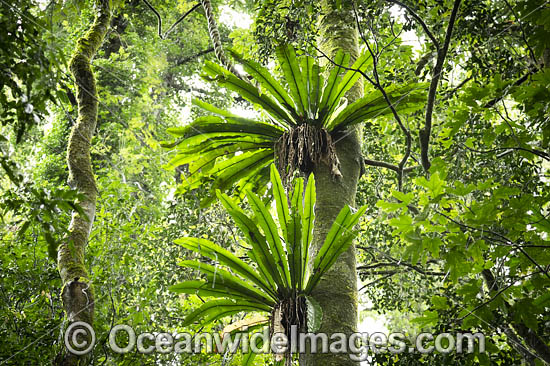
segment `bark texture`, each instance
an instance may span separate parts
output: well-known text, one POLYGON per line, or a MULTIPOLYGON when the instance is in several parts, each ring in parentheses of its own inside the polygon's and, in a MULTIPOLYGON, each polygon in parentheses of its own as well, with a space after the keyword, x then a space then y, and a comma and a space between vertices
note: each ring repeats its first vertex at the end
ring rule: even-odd
MULTIPOLYGON (((335 179, 330 167, 325 164, 317 164, 314 169, 317 197, 315 210, 316 218, 312 248, 310 252, 310 265, 317 254, 335 218, 344 205, 354 206, 356 191, 361 169, 361 156, 360 133, 359 129, 354 129, 344 136, 333 136, 336 142, 336 153, 340 163, 341 179, 335 179)), ((349 334, 356 331, 358 317, 357 312, 358 301, 355 247, 351 246, 324 276, 314 291, 313 296, 321 305, 323 312, 323 318, 320 332, 329 334, 338 333, 349 334)), ((332 58, 339 49, 351 55, 351 63, 358 57, 358 34, 355 24, 352 1, 343 0, 338 8, 335 0, 323 0, 320 25, 321 36, 319 40, 319 47, 327 55, 332 58)), ((302 355, 301 365, 316 366, 342 366, 359 365, 347 354, 317 354, 302 355)), ((346 96, 349 104, 362 96, 362 83, 359 81, 346 96)))
MULTIPOLYGON (((78 110, 78 116, 70 134, 67 153, 67 160, 69 171, 69 186, 78 190, 84 197, 79 203, 84 213, 73 212, 70 224, 68 237, 60 245, 58 251, 58 267, 63 284, 62 297, 69 324, 78 321, 82 321, 91 325, 93 321, 94 298, 84 261, 85 249, 92 227, 95 215, 97 190, 93 173, 90 155, 91 141, 96 127, 98 108, 98 98, 93 71, 90 66, 90 62, 103 42, 110 23, 111 15, 109 0, 97 0, 96 5, 97 13, 90 29, 83 37, 78 40, 75 51, 70 62, 70 69, 76 83, 78 110)), ((56 364, 65 365, 88 364, 86 359, 70 353, 59 355, 56 364)))

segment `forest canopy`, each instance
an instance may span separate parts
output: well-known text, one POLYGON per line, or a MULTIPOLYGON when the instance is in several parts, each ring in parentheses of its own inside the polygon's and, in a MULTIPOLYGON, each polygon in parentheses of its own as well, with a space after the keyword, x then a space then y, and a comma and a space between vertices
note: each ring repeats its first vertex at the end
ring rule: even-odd
POLYGON ((0 365, 333 365, 550 365, 550 1, 539 0, 318 0, 179 0, 171 2, 152 0, 0 0, 0 365), (330 340, 326 352, 316 352, 311 339, 304 349, 274 347, 274 337, 294 338, 305 333, 330 340), (238 347, 220 343, 233 337, 238 347))

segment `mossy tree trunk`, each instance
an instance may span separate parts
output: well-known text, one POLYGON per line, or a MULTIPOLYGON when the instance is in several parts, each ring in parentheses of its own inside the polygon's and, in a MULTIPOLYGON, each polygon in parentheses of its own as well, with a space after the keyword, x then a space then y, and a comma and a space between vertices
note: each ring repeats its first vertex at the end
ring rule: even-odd
MULTIPOLYGON (((70 69, 76 84, 78 108, 78 116, 70 134, 67 153, 67 160, 69 171, 69 185, 77 190, 83 197, 78 203, 82 209, 82 214, 77 211, 73 212, 70 224, 68 237, 60 244, 58 251, 58 267, 63 284, 62 293, 63 302, 69 324, 79 321, 93 324, 94 297, 85 264, 85 250, 92 227, 95 215, 97 190, 91 162, 90 151, 92 138, 96 128, 98 109, 98 97, 95 83, 95 79, 90 62, 103 42, 105 36, 109 27, 111 17, 110 0, 97 0, 96 5, 97 13, 90 29, 85 35, 78 40, 75 51, 70 62, 70 69)), ((84 358, 67 352, 58 357, 57 364, 64 365, 71 365, 88 364, 84 358)))
MULTIPOLYGON (((317 196, 315 212, 316 220, 310 262, 314 259, 339 211, 346 205, 354 206, 356 191, 361 169, 361 147, 359 129, 354 129, 344 136, 335 136, 336 150, 341 166, 342 179, 334 179, 328 166, 320 163, 314 170, 317 196)), ((320 331, 327 334, 340 333, 349 334, 357 330, 357 308, 358 304, 355 247, 353 246, 344 253, 322 279, 312 295, 320 304, 323 310, 323 319, 320 331)), ((318 41, 320 49, 329 57, 333 57, 339 49, 351 55, 351 63, 358 57, 358 35, 351 1, 343 0, 338 8, 335 0, 322 0, 322 15, 319 21, 321 35, 318 41)), ((306 355, 301 358, 301 365, 346 366, 359 364, 350 358, 348 354, 324 354, 319 353, 306 355)), ((349 104, 362 96, 362 83, 358 82, 346 96, 349 104)))

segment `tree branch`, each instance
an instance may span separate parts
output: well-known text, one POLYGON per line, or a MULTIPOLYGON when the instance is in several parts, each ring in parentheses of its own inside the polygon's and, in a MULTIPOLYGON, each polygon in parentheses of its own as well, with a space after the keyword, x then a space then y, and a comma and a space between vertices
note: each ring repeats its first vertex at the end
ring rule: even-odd
POLYGON ((505 91, 502 95, 491 100, 484 105, 484 108, 489 108, 493 106, 505 97, 508 93, 508 91, 511 87, 520 85, 527 81, 530 75, 532 75, 535 71, 534 69, 530 69, 527 73, 507 87, 505 91))
MULTIPOLYGON (((365 158, 364 160, 364 164, 370 166, 381 167, 389 169, 398 173, 399 171, 399 167, 395 165, 382 161, 371 160, 365 158)), ((408 167, 403 169, 403 173, 409 172, 420 166, 416 166, 408 167)))
POLYGON ((406 150, 404 155, 398 166, 397 174, 398 178, 398 188, 400 192, 402 190, 403 174, 403 169, 411 153, 412 137, 410 131, 406 128, 401 119, 394 106, 391 102, 385 90, 381 85, 377 69, 378 55, 374 53, 364 35, 355 6, 353 3, 353 10, 356 23, 360 37, 365 44, 373 60, 373 71, 374 81, 367 78, 382 94, 395 119, 405 136, 406 144, 406 150))
POLYGON ((175 66, 180 66, 186 63, 193 61, 199 57, 203 56, 210 53, 214 51, 214 47, 210 47, 210 48, 198 52, 175 62, 175 66))
POLYGON ((397 0, 387 0, 388 2, 396 4, 403 8, 407 10, 411 15, 422 27, 427 36, 428 36, 434 45, 436 49, 437 53, 438 51, 439 53, 440 47, 439 43, 420 16, 411 8, 407 5, 397 0))
POLYGON ((170 27, 166 32, 162 33, 162 18, 160 14, 152 5, 148 0, 142 0, 146 5, 154 14, 157 18, 157 29, 158 35, 161 39, 165 39, 168 34, 173 31, 173 29, 189 15, 201 5, 200 3, 195 4, 192 8, 185 13, 173 24, 170 27))
POLYGON ((453 30, 457 15, 460 6, 461 0, 455 0, 446 33, 445 41, 442 49, 438 50, 437 61, 432 73, 432 78, 428 95, 426 110, 425 127, 419 131, 419 135, 421 152, 421 162, 425 171, 428 171, 431 165, 429 157, 429 142, 431 133, 433 109, 435 102, 437 90, 450 44, 453 30))

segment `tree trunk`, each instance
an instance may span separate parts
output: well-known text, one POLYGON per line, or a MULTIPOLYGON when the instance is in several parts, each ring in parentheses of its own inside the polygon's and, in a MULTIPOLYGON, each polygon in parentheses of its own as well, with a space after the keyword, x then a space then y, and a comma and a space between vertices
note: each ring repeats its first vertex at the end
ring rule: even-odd
MULTIPOLYGON (((92 325, 93 320, 94 298, 84 261, 85 249, 92 227, 95 215, 97 190, 92 169, 90 154, 91 141, 96 127, 98 108, 98 98, 94 75, 91 69, 90 62, 103 42, 109 26, 111 15, 110 0, 97 0, 97 12, 92 27, 85 35, 78 40, 75 51, 70 63, 70 69, 76 84, 78 108, 78 117, 71 131, 67 153, 67 161, 69 169, 69 186, 76 188, 83 197, 78 203, 83 211, 84 215, 76 211, 72 214, 68 237, 60 245, 58 251, 58 267, 63 284, 62 297, 69 325, 75 322, 85 322, 92 325)), ((64 365, 87 364, 84 356, 79 356, 68 352, 58 356, 57 364, 64 365)))
MULTIPOLYGON (((333 178, 330 167, 320 163, 314 170, 317 196, 315 211, 316 217, 310 260, 310 265, 320 249, 331 226, 340 210, 346 205, 354 206, 356 191, 361 169, 361 150, 359 129, 354 129, 346 136, 335 136, 336 150, 341 166, 342 179, 333 178)), ((331 269, 325 274, 313 293, 313 297, 320 303, 323 311, 322 325, 319 331, 328 335, 335 333, 349 334, 357 331, 357 308, 358 304, 355 247, 351 246, 337 261, 331 269)), ((326 55, 333 57, 339 49, 351 55, 351 63, 358 57, 358 36, 356 28, 352 2, 348 0, 341 1, 341 5, 338 9, 334 0, 323 0, 320 22, 321 35, 319 41, 319 46, 326 55)), ((358 364, 346 354, 324 354, 319 353, 303 355, 301 365, 346 366, 358 364)), ((362 96, 362 84, 360 80, 346 96, 349 104, 362 96)))

